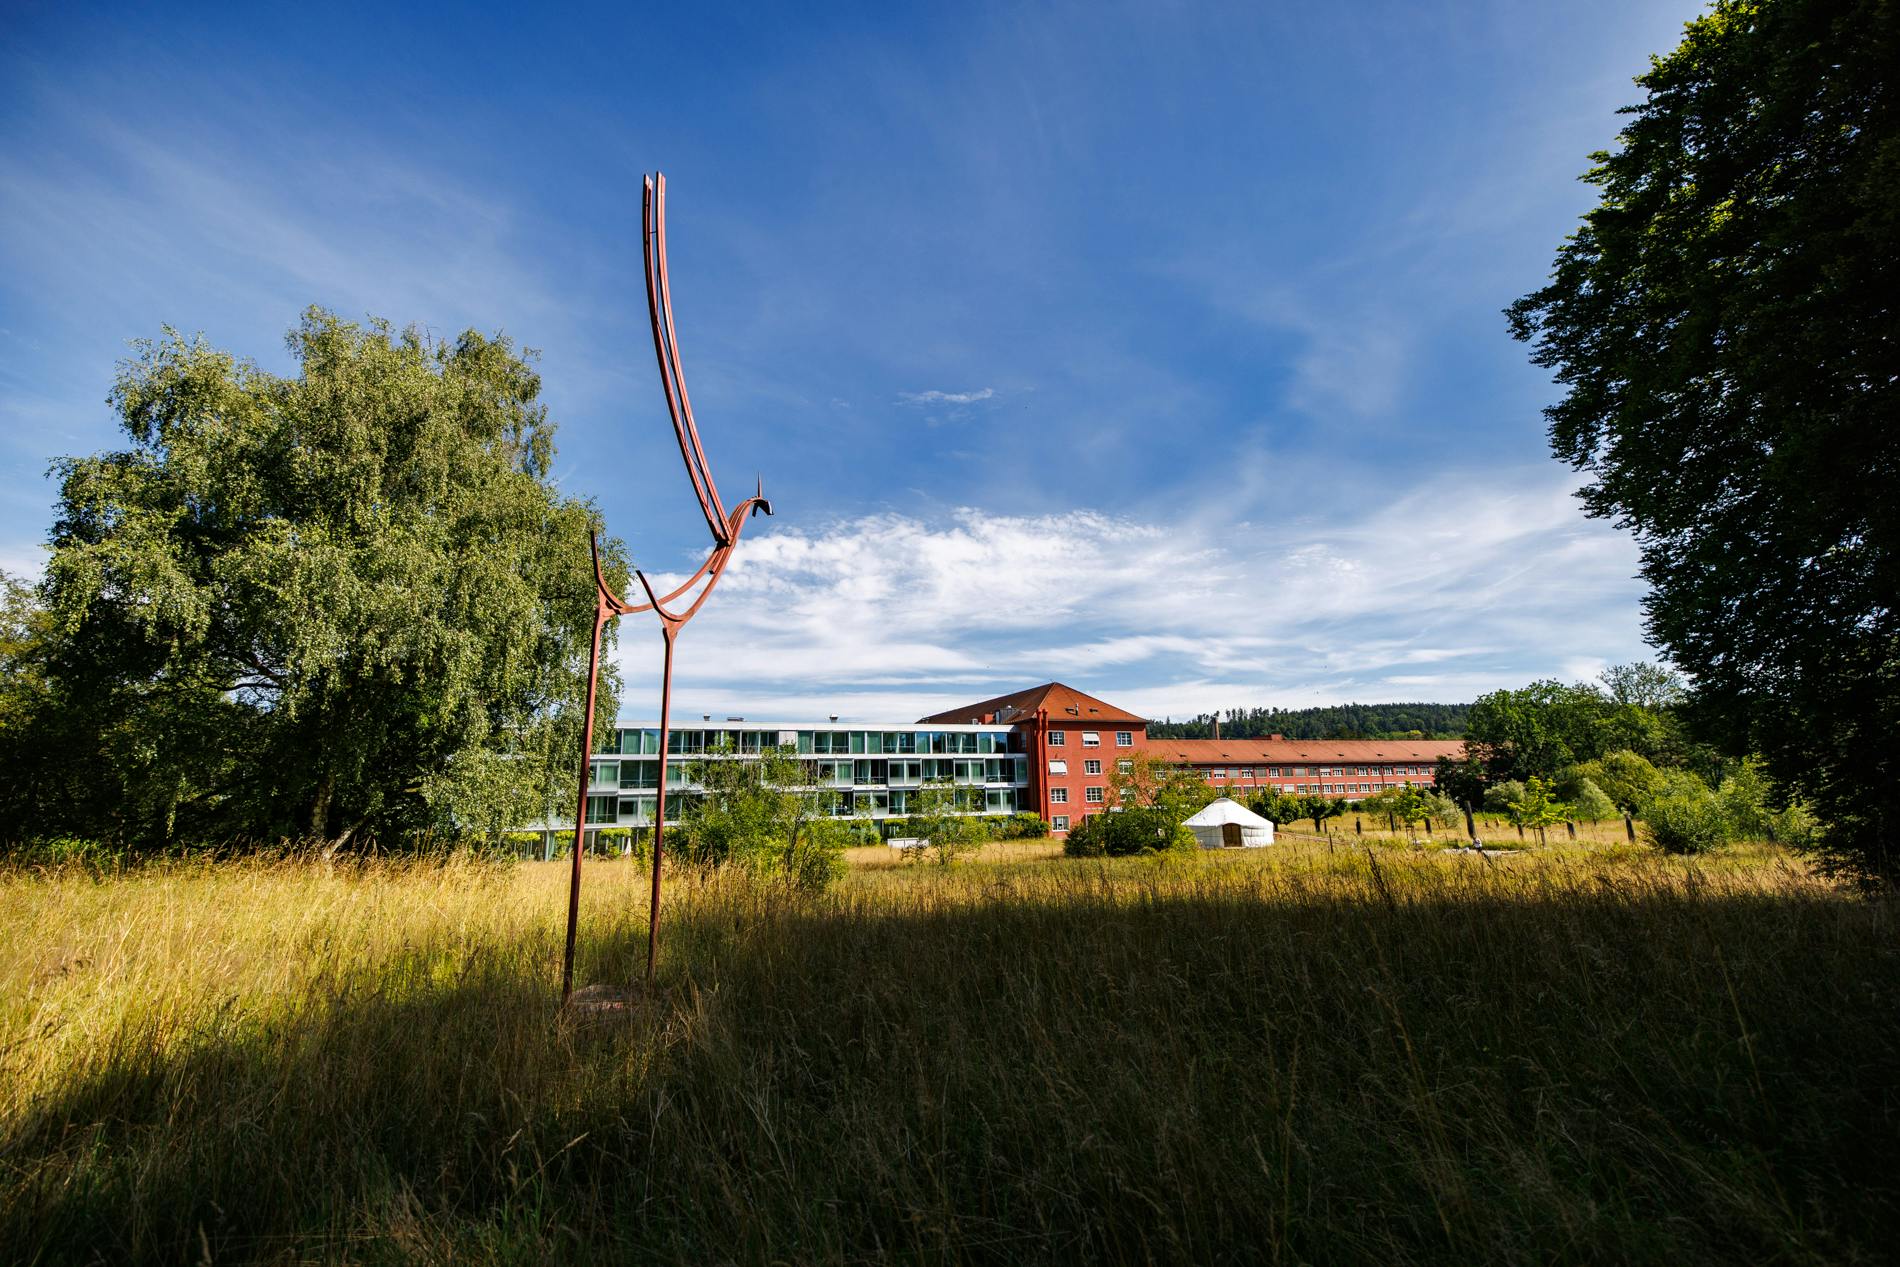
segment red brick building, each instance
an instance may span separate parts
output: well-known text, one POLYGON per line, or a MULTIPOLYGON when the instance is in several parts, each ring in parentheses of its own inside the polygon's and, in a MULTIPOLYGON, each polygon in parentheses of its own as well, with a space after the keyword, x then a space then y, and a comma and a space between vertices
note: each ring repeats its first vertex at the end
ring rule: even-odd
POLYGON ((1055 832, 1063 833, 1089 815, 1107 809, 1109 782, 1117 759, 1129 759, 1146 744, 1147 720, 1062 684, 1053 682, 922 718, 919 723, 1009 725, 1029 760, 1028 798, 1022 808, 1041 814, 1055 832))
POLYGON ((1288 740, 1276 736, 1264 739, 1149 740, 1145 749, 1154 757, 1201 771, 1209 782, 1241 800, 1250 792, 1269 788, 1293 795, 1317 795, 1358 799, 1390 786, 1412 784, 1431 785, 1438 758, 1462 756, 1463 741, 1405 740, 1288 740))
POLYGON ((1028 755, 1028 789, 1020 807, 1041 814, 1058 834, 1108 807, 1114 763, 1143 752, 1167 762, 1196 769, 1216 789, 1237 799, 1268 787, 1289 794, 1359 799, 1390 786, 1432 783, 1437 759, 1462 755, 1463 741, 1228 739, 1188 740, 1148 739, 1146 719, 1059 683, 1053 682, 921 718, 919 723, 1005 725, 1012 729, 1011 749, 1028 755))

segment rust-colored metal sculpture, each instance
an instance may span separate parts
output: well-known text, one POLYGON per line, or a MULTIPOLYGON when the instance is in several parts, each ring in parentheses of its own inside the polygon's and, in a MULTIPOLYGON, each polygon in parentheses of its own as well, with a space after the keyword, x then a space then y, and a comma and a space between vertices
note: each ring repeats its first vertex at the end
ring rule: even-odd
POLYGON ((657 173, 643 182, 643 247, 649 314, 665 399, 687 471, 713 539, 713 549, 704 563, 682 586, 659 596, 642 570, 634 571, 648 601, 632 605, 609 588, 600 567, 597 536, 590 539, 597 595, 589 665, 579 792, 577 801, 562 986, 563 1002, 572 995, 587 800, 591 774, 592 743, 601 635, 608 620, 652 610, 659 618, 664 651, 661 691, 658 787, 655 811, 647 970, 649 984, 654 976, 661 891, 670 719, 671 679, 675 641, 681 629, 700 611, 724 572, 748 518, 757 513, 773 514, 759 481, 756 493, 726 513, 703 450, 686 388, 675 336, 667 266, 664 176, 657 173), (682 612, 666 606, 686 595, 703 580, 705 584, 682 612))

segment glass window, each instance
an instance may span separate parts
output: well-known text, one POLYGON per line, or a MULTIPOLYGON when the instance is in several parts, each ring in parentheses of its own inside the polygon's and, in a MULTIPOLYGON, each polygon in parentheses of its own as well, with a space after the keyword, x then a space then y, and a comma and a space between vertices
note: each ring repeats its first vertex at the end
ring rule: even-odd
POLYGON ((1051 729, 1048 733, 1047 740, 1049 746, 1064 746, 1066 742, 1065 732, 1051 729))
POLYGON ((625 761, 620 764, 620 787, 625 788, 655 788, 658 784, 658 761, 625 761))
POLYGON ((1101 804, 1104 800, 1103 788, 1096 786, 1090 786, 1085 789, 1085 801, 1092 804, 1101 804))
POLYGON ((1085 760, 1085 774, 1098 775, 1102 773, 1102 761, 1095 759, 1085 760))
POLYGON ((1117 763, 1118 772, 1126 774, 1133 772, 1134 764, 1132 760, 1119 760, 1117 763))
POLYGON ((1052 831, 1064 831, 1068 830, 1069 824, 1069 818, 1065 815, 1056 815, 1052 817, 1051 826, 1052 831))
POLYGON ((590 785, 606 784, 611 785, 618 782, 618 763, 594 761, 591 765, 590 785))
POLYGON ((1067 770, 1066 760, 1053 759, 1048 762, 1048 772, 1053 775, 1067 775, 1067 770))
POLYGON ((1119 747, 1133 747, 1132 731, 1118 731, 1116 734, 1116 745, 1119 747))
POLYGON ((617 798, 613 796, 588 796, 585 821, 590 824, 611 824, 617 821, 617 798))
POLYGON ((1099 747, 1101 742, 1099 732, 1082 732, 1082 742, 1083 747, 1099 747))
POLYGON ((1068 801, 1068 789, 1064 788, 1052 788, 1050 791, 1050 799, 1052 804, 1066 804, 1068 801))

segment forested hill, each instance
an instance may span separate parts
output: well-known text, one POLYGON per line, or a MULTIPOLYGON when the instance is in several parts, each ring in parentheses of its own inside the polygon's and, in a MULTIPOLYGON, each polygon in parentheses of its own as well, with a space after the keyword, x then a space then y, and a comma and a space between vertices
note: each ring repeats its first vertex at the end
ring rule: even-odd
MULTIPOLYGON (((1405 738, 1451 739, 1464 737, 1469 704, 1432 703, 1353 704, 1297 709, 1269 708, 1225 711, 1220 714, 1220 731, 1222 738, 1263 738, 1276 733, 1290 739, 1405 738)), ((1214 718, 1211 714, 1177 722, 1171 719, 1150 722, 1147 733, 1154 738, 1212 738, 1214 718)))

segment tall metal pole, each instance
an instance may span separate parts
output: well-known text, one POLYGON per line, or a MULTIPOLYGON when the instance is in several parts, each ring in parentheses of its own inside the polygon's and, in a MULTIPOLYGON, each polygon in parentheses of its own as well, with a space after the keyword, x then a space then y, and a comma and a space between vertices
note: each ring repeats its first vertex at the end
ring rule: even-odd
POLYGON ((656 808, 649 919, 649 938, 646 975, 646 981, 651 986, 655 976, 661 893, 668 757, 670 742, 670 691, 673 655, 676 627, 669 623, 662 626, 664 646, 660 733, 659 787, 656 808))
POLYGON ((570 887, 562 982, 562 998, 564 1005, 571 996, 576 945, 586 807, 591 776, 592 732, 595 714, 599 655, 603 626, 609 614, 602 599, 597 595, 588 669, 588 680, 582 740, 582 757, 575 819, 570 880, 570 887))

